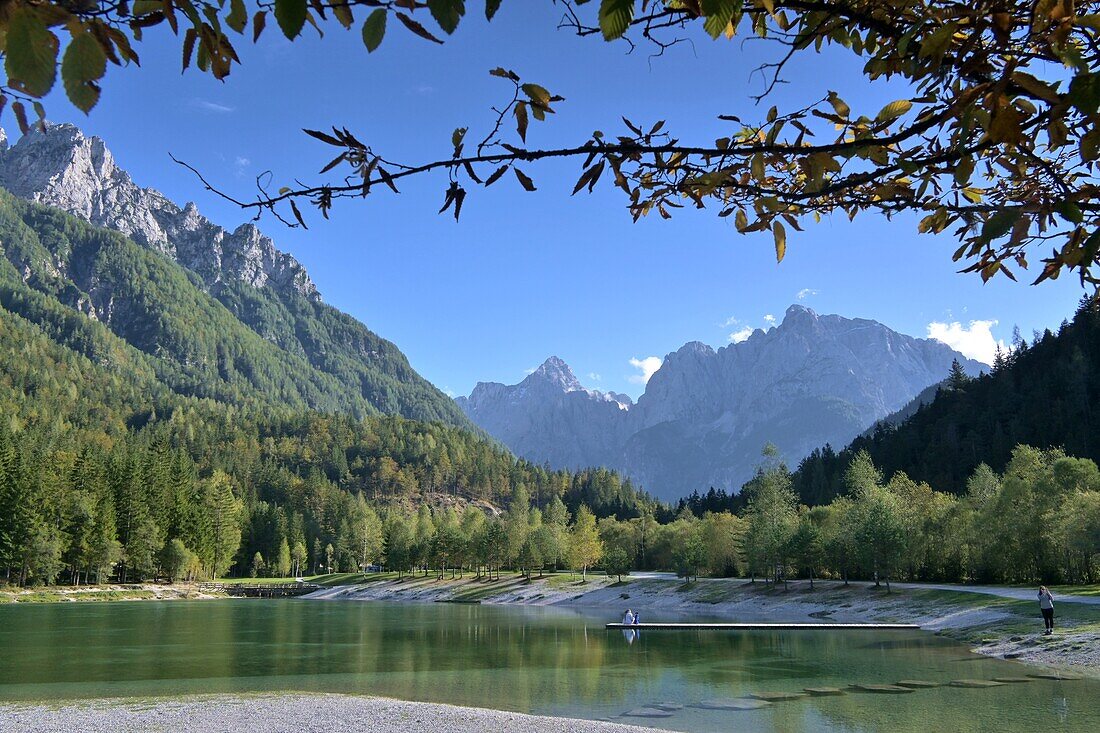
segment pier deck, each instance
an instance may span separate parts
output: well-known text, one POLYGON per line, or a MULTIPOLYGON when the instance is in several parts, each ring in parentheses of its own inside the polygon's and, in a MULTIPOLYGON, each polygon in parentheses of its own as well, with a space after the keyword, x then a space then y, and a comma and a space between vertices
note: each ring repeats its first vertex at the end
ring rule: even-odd
POLYGON ((609 629, 658 630, 733 630, 737 631, 756 630, 918 630, 920 625, 912 624, 872 623, 644 623, 636 624, 608 623, 605 627, 609 629))

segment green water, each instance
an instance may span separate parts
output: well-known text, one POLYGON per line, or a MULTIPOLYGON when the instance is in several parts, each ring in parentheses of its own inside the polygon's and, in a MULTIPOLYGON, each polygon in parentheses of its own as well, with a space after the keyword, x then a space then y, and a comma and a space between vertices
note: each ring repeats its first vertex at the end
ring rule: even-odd
POLYGON ((630 644, 622 632, 603 629, 607 614, 555 609, 434 604, 395 604, 290 600, 233 600, 29 605, 0 607, 0 701, 284 690, 357 693, 595 719, 606 718, 685 731, 991 731, 1100 731, 1100 682, 1036 680, 989 689, 938 688, 891 696, 852 692, 838 697, 801 699, 754 711, 715 711, 691 706, 709 698, 736 698, 755 692, 917 679, 945 682, 955 679, 1022 675, 1035 670, 1016 663, 982 658, 953 643, 923 632, 644 632, 630 644), (664 700, 686 705, 670 717, 650 720, 618 717, 628 710, 664 700))

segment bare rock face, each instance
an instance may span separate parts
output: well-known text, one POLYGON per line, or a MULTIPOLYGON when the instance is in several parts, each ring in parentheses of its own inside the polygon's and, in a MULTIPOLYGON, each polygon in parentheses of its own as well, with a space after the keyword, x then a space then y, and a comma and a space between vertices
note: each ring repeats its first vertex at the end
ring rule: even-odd
POLYGON ((736 491, 750 478, 765 443, 774 443, 791 465, 822 445, 843 446, 877 421, 904 406, 921 391, 945 378, 955 358, 973 375, 986 366, 968 359, 939 342, 902 335, 875 321, 819 314, 800 305, 791 305, 779 327, 754 332, 746 341, 716 350, 695 341, 667 356, 634 406, 618 397, 583 388, 560 359, 552 358, 519 385, 481 384, 458 403, 472 420, 524 458, 564 468, 603 465, 620 469, 656 496, 670 500, 712 486, 736 491))
POLYGON ((121 232, 138 243, 165 254, 202 277, 208 288, 227 280, 238 280, 259 288, 270 287, 279 290, 292 290, 316 302, 321 297, 302 265, 295 258, 276 249, 273 242, 250 223, 230 232, 202 216, 192 202, 181 208, 155 189, 139 187, 118 164, 100 137, 87 137, 73 124, 49 125, 44 132, 32 131, 8 148, 5 136, 0 147, 0 185, 19 197, 63 210, 96 225, 121 232))

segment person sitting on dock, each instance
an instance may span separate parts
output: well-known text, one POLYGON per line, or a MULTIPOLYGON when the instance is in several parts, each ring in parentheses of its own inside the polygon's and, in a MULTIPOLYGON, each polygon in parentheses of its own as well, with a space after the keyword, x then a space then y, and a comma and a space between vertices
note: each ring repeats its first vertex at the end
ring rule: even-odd
POLYGON ((627 609, 622 620, 622 624, 627 625, 632 625, 636 623, 634 613, 629 609, 627 609))
POLYGON ((640 616, 639 612, 634 612, 633 615, 632 621, 632 625, 638 625, 640 622, 640 616))

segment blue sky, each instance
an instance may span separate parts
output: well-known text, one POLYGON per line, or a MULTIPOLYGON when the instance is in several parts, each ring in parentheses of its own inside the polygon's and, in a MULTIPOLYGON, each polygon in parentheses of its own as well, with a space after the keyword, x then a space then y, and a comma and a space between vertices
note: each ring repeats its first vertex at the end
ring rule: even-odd
MULTIPOLYGON (((310 231, 290 230, 269 218, 260 227, 305 264, 326 300, 396 343, 424 376, 452 394, 467 394, 477 381, 516 382, 552 353, 569 362, 585 385, 637 395, 643 390, 642 370, 630 362, 662 357, 692 339, 721 347, 745 327, 765 327, 795 301, 821 312, 873 318, 912 336, 936 333, 978 355, 993 339, 1009 341, 1014 324, 1026 334, 1056 325, 1071 314, 1081 291, 1074 277, 1036 287, 957 274, 949 255, 957 245, 950 237, 917 236, 914 219, 833 219, 789 236, 786 260, 776 264, 770 234, 741 236, 712 210, 632 223, 621 194, 605 181, 593 195, 568 196, 579 172, 579 160, 527 166, 540 191, 525 194, 512 179, 468 196, 461 223, 435 213, 444 198, 445 177, 407 181, 399 197, 385 193, 337 206, 329 222, 308 213, 310 231)), ((292 45, 272 26, 256 47, 242 38, 236 46, 243 62, 224 84, 194 71, 179 74, 179 41, 164 28, 153 29, 139 47, 142 69, 110 69, 101 104, 86 117, 55 94, 46 103, 52 121, 71 121, 102 138, 139 184, 157 188, 180 203, 193 199, 211 219, 232 229, 247 215, 209 193, 167 157, 170 152, 196 166, 221 187, 247 195, 258 173, 270 169, 276 187, 297 177, 315 183, 329 151, 298 132, 302 127, 346 126, 386 156, 412 163, 447 156, 451 130, 469 124, 471 137, 491 124, 490 105, 505 101, 508 87, 487 71, 503 65, 567 98, 548 123, 531 123, 530 146, 576 145, 595 129, 621 131, 620 114, 645 124, 664 118, 680 140, 709 142, 723 133, 717 114, 763 116, 769 103, 789 107, 835 90, 858 112, 873 113, 905 92, 893 84, 865 82, 852 58, 835 54, 802 60, 763 107, 755 107, 749 95, 761 87, 752 70, 776 50, 756 40, 710 41, 697 29, 662 58, 651 59, 645 46, 628 55, 626 47, 555 30, 561 12, 548 2, 507 1, 492 24, 484 24, 479 3, 445 46, 433 46, 410 35, 394 21, 380 50, 367 56, 357 28, 346 32, 331 22, 322 41, 309 29, 292 45)))

